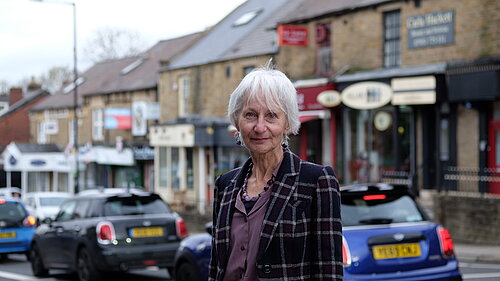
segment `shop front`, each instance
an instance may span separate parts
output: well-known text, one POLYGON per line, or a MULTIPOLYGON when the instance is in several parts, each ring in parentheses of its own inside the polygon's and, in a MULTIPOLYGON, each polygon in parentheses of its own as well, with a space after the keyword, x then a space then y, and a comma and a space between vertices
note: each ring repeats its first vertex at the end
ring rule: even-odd
POLYGON ((336 127, 338 111, 337 107, 340 102, 339 94, 335 90, 334 85, 326 78, 316 78, 318 79, 301 80, 295 81, 294 85, 297 90, 297 97, 299 108, 299 117, 301 124, 298 136, 291 137, 290 144, 291 150, 298 154, 302 159, 313 162, 331 166, 335 168, 337 162, 337 131, 336 127))
POLYGON ((408 185, 416 187, 417 180, 425 182, 423 174, 435 169, 438 163, 436 158, 432 159, 431 149, 438 138, 435 133, 439 129, 434 125, 437 118, 436 104, 439 100, 438 96, 444 96, 444 64, 432 65, 394 69, 386 69, 340 76, 335 79, 336 85, 341 93, 342 111, 338 126, 341 138, 338 144, 338 149, 341 153, 342 164, 337 169, 340 181, 345 184, 356 183, 376 182, 381 181, 408 185), (416 176, 420 173, 420 179, 416 176))
POLYGON ((151 127, 150 132, 150 145, 155 148, 155 191, 161 194, 169 203, 180 208, 190 207, 196 207, 201 214, 205 213, 213 198, 213 184, 216 176, 241 164, 249 157, 242 147, 236 145, 229 121, 218 118, 203 118, 199 116, 190 116, 181 118, 151 127))
POLYGON ((118 146, 114 147, 100 146, 85 146, 80 148, 79 158, 80 166, 80 185, 83 189, 102 188, 100 187, 109 188, 119 187, 123 188, 130 187, 134 188, 138 187, 142 187, 142 174, 140 170, 135 164, 133 151, 131 148, 118 146))
POLYGON ((65 154, 58 146, 50 144, 36 144, 18 143, 12 142, 6 148, 3 153, 4 163, 4 169, 6 172, 6 178, 7 186, 11 186, 11 174, 16 171, 21 173, 21 187, 23 195, 28 192, 51 191, 69 192, 74 193, 72 172, 74 169, 74 158, 70 155, 65 154))

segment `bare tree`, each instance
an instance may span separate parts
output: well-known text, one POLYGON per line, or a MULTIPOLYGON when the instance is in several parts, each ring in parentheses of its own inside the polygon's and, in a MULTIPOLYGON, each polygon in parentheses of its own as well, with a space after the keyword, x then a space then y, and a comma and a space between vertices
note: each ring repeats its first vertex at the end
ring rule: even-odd
POLYGON ((94 63, 109 60, 126 57, 135 56, 142 52, 145 48, 145 43, 141 36, 138 32, 133 30, 104 27, 97 30, 94 37, 88 41, 83 51, 86 58, 94 63))
POLYGON ((54 92, 60 89, 64 83, 73 80, 73 72, 71 68, 67 66, 56 66, 51 68, 45 73, 40 75, 38 79, 38 83, 42 84, 42 88, 46 89, 50 92, 54 92))
POLYGON ((7 80, 0 80, 0 95, 5 95, 9 93, 10 84, 9 83, 7 80))

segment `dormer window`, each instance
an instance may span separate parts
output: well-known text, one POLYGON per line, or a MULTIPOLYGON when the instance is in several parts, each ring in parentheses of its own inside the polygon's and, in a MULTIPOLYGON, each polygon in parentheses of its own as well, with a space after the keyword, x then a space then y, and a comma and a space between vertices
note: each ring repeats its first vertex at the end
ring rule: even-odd
POLYGON ((121 70, 121 74, 124 75, 128 74, 129 73, 133 70, 140 66, 145 60, 144 58, 140 58, 127 66, 121 70))
POLYGON ((245 25, 247 24, 255 18, 262 10, 263 9, 258 9, 260 10, 256 10, 248 12, 239 17, 233 24, 234 27, 245 25))

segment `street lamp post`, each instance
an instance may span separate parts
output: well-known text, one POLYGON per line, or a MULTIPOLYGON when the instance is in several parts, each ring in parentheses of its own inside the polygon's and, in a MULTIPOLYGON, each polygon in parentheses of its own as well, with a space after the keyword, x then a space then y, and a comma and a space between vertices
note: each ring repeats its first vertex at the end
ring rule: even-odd
MULTIPOLYGON (((75 171, 73 176, 74 178, 74 193, 79 193, 79 163, 78 140, 78 117, 77 113, 78 107, 78 84, 77 55, 77 39, 76 16, 76 3, 67 1, 56 1, 52 2, 67 5, 71 5, 73 10, 73 77, 73 111, 74 115, 73 120, 73 145, 75 153, 75 171)), ((48 1, 42 0, 32 0, 38 2, 46 2, 48 1)))

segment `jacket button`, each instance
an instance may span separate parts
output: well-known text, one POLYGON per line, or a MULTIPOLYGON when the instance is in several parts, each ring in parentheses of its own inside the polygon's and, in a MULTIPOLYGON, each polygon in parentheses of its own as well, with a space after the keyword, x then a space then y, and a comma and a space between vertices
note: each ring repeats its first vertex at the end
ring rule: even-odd
POLYGON ((271 266, 268 264, 267 264, 263 266, 263 272, 267 274, 269 274, 271 271, 271 266))

